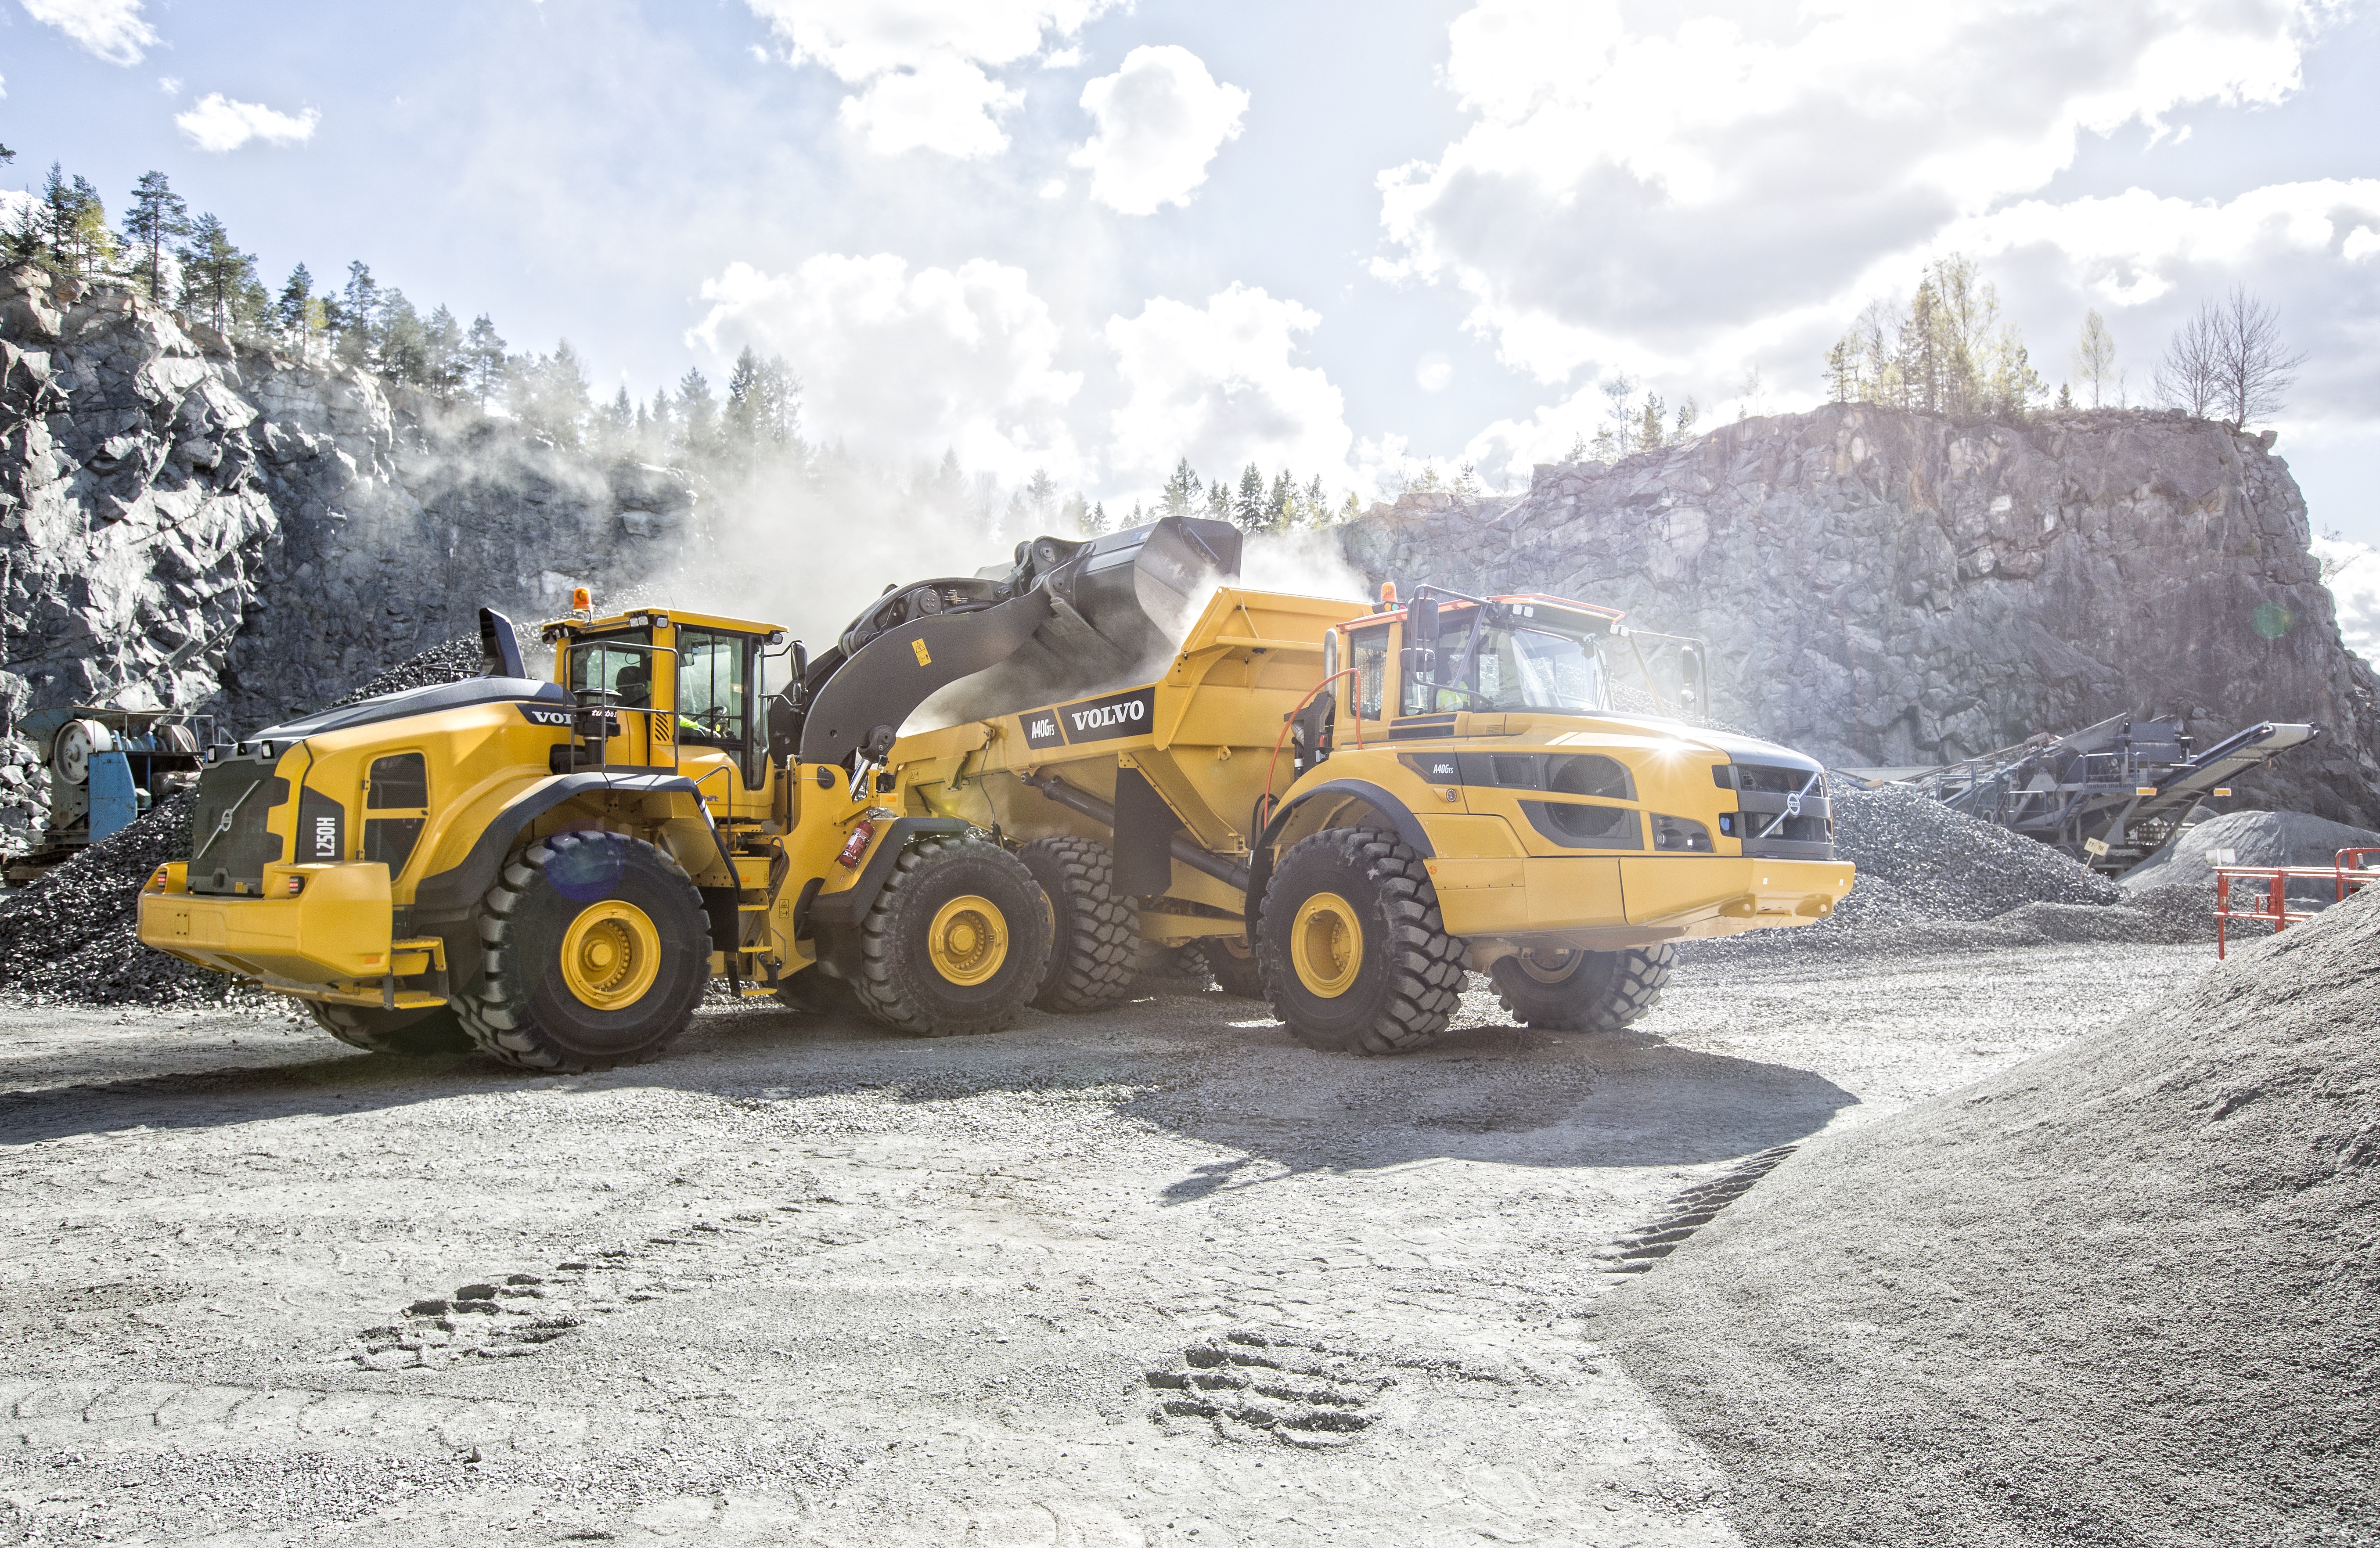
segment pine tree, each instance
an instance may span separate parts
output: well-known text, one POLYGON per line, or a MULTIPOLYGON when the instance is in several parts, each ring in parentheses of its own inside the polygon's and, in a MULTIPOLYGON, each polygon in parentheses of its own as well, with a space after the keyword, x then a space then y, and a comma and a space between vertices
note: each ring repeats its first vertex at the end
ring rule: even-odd
POLYGON ((300 350, 315 328, 320 309, 313 296, 311 275, 306 265, 301 262, 293 269, 274 306, 274 321, 282 336, 294 349, 300 350))
POLYGON ((724 460, 737 467, 750 466, 761 435, 759 421, 763 407, 760 387, 761 362, 748 344, 739 353, 729 375, 721 427, 721 448, 724 460))
POLYGON ((413 305, 401 290, 392 286, 381 293, 372 329, 376 342, 377 371, 387 380, 418 389, 429 384, 429 341, 426 328, 413 305))
POLYGON ((1109 529, 1109 520, 1104 510, 1104 505, 1102 502, 1093 505, 1080 526, 1086 537, 1095 538, 1105 534, 1109 529))
POLYGON ((255 274, 255 255, 239 252, 223 223, 210 212, 192 221, 187 244, 179 252, 183 273, 182 310, 201 316, 208 324, 225 335, 232 334, 250 305, 258 314, 262 311, 264 292, 255 274))
POLYGON ((121 230, 126 242, 138 255, 131 272, 133 277, 143 284, 152 304, 162 304, 164 289, 164 260, 173 242, 188 232, 187 203, 171 190, 166 175, 153 170, 143 175, 135 185, 121 230))
POLYGON ((443 302, 425 322, 425 385, 442 405, 451 405, 466 385, 465 336, 458 321, 443 302))
POLYGON ((335 356, 341 363, 372 369, 379 364, 375 326, 380 308, 380 290, 368 266, 360 260, 350 261, 348 278, 332 315, 335 356))
POLYGON ((85 279, 99 277, 113 261, 115 244, 107 227, 104 208, 94 187, 84 176, 65 177, 60 164, 55 162, 46 179, 41 201, 45 242, 51 264, 62 274, 85 279))
POLYGON ((1163 514, 1167 515, 1185 515, 1190 514, 1202 492, 1202 485, 1198 476, 1190 468, 1185 456, 1177 460, 1177 467, 1163 488, 1162 496, 1163 514))
POLYGON ((613 399, 602 416, 604 450, 614 455, 625 453, 638 443, 638 431, 643 417, 642 410, 633 400, 624 383, 617 390, 613 399))
POLYGON ((1208 484, 1205 514, 1208 519, 1231 522, 1234 517, 1233 503, 1229 481, 1219 479, 1208 484))
POLYGON ((462 344, 460 363, 463 385, 473 396, 484 415, 490 399, 499 392, 505 380, 507 360, 505 341, 498 334, 487 314, 477 315, 462 344))
POLYGON ((1304 524, 1318 526, 1327 524, 1329 518, 1328 499, 1321 475, 1318 472, 1305 490, 1304 524))
POLYGON ((1297 488, 1285 466, 1278 474, 1267 493, 1265 506, 1265 530, 1278 532, 1286 530, 1293 523, 1297 488))
POLYGON ((1264 522, 1265 482, 1257 466, 1252 460, 1244 469, 1239 480, 1237 499, 1232 513, 1232 517, 1245 531, 1254 532, 1261 529, 1264 522))
MULTIPOLYGON (((1037 527, 1048 527, 1051 507, 1056 502, 1057 487, 1045 469, 1037 467, 1025 488, 1024 494, 1033 522, 1037 527)), ((1078 496, 1075 504, 1080 505, 1078 496)))

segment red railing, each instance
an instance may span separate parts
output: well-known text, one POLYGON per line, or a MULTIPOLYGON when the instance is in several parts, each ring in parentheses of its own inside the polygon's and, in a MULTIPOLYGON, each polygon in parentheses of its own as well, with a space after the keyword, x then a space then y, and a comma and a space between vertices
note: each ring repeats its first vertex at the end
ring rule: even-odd
POLYGON ((2349 892, 2380 879, 2380 867, 2367 868, 2365 856, 2380 855, 2380 848, 2349 848, 2338 852, 2332 867, 2245 866, 2216 866, 2218 960, 2226 955, 2228 923, 2234 920, 2269 924, 2277 934, 2291 924, 2301 924, 2317 916, 2314 912, 2290 912, 2286 890, 2292 880, 2330 880, 2334 885, 2334 901, 2343 901, 2349 892), (2265 894, 2262 907, 2236 910, 2231 907, 2231 884, 2234 877, 2260 886, 2265 894))

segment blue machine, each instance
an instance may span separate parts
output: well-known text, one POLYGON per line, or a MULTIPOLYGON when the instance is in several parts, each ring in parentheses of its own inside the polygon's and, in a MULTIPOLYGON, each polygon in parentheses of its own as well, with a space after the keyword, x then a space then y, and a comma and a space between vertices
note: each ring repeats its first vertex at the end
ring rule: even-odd
POLYGON ((125 829, 177 783, 194 778, 202 761, 200 730, 186 713, 169 710, 67 707, 38 711, 18 721, 18 732, 45 746, 50 776, 50 817, 34 851, 8 866, 7 880, 24 882, 88 845, 125 829))

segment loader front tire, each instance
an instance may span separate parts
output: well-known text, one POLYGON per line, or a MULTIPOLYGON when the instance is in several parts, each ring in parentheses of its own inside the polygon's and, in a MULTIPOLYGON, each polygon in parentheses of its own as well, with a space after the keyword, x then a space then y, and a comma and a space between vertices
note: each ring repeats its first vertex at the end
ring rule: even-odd
POLYGON ((860 973, 852 985, 861 1007, 883 1025, 915 1036, 944 1036, 992 1033, 1011 1025, 1040 987, 1050 938, 1050 911, 1042 889, 1025 863, 995 844, 971 837, 928 841, 905 853, 861 925, 860 973))
POLYGON ((1538 1030, 1611 1032, 1626 1027, 1656 1006, 1672 975, 1676 961, 1674 949, 1665 943, 1648 947, 1600 952, 1573 949, 1519 953, 1498 960, 1489 972, 1503 1008, 1513 1020, 1538 1030))
POLYGON ((709 978, 710 937, 699 892, 676 861, 650 842, 615 833, 577 830, 534 841, 511 855, 482 905, 483 980, 474 996, 458 1002, 463 1023, 481 1049, 503 1062, 536 1070, 582 1072, 649 1061, 683 1032, 709 978))
POLYGON ((307 1009, 319 1026, 344 1043, 368 1052, 414 1058, 470 1052, 475 1045, 451 1005, 420 1010, 389 1010, 307 1000, 307 1009))
POLYGON ((1135 970, 1137 925, 1135 908, 1111 891, 1111 860, 1107 847, 1094 841, 1071 836, 1029 841, 1015 852, 1048 899, 1051 937, 1045 968, 1032 1003, 1041 1010, 1068 1013, 1088 1012, 1115 1003, 1127 996, 1135 970))
POLYGON ((1259 961, 1239 939, 1217 937, 1200 941, 1198 949, 1208 973, 1220 992, 1235 998, 1263 1002, 1268 997, 1259 961))
POLYGON ((1420 856, 1394 834, 1373 829, 1330 829, 1300 841, 1284 854, 1266 890, 1257 934, 1264 983, 1274 1011, 1301 1043, 1325 1050, 1380 1054, 1412 1053, 1432 1043, 1458 1005, 1466 949, 1445 931, 1434 889, 1420 856))

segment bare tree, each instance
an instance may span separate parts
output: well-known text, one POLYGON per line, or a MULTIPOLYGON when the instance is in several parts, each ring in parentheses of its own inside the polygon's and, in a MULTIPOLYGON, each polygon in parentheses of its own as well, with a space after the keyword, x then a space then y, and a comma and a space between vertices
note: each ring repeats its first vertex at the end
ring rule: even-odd
POLYGON ((2194 417, 2220 418, 2237 430, 2279 411, 2304 356, 2287 352, 2280 339, 2277 315, 2237 284, 2223 302, 2204 302, 2175 335, 2155 375, 2157 393, 2168 405, 2183 409, 2194 417))
POLYGON ((2118 392, 2115 342, 2101 315, 2095 308, 2086 314, 2073 355, 2074 378, 2088 392, 2092 408, 2102 407, 2105 398, 2118 392))

